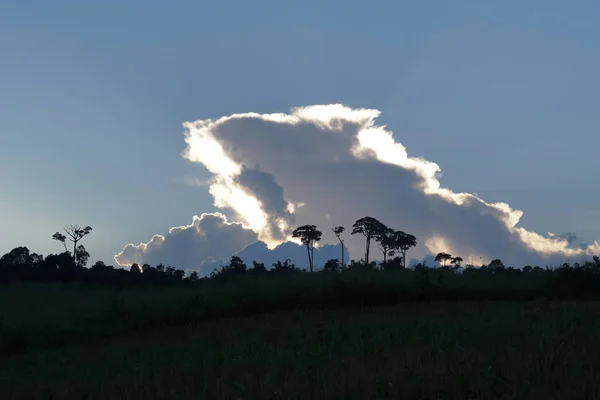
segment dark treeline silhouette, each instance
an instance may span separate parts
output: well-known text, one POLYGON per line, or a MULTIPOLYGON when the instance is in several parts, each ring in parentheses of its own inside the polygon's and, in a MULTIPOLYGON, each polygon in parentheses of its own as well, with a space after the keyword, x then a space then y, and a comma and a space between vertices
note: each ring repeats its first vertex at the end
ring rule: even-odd
MULTIPOLYGON (((41 282, 78 282, 96 284, 118 284, 116 285, 147 283, 158 284, 180 282, 184 280, 184 271, 160 264, 154 267, 147 264, 140 266, 134 263, 129 270, 117 268, 99 261, 88 268, 87 265, 90 255, 82 244, 77 245, 83 238, 92 232, 92 227, 88 226, 83 228, 78 225, 70 225, 64 229, 65 234, 56 231, 51 238, 61 243, 64 248, 64 252, 57 254, 51 254, 45 257, 36 253, 31 253, 27 247, 19 247, 15 248, 0 258, 0 283, 5 283, 18 281, 41 282), (73 252, 68 251, 66 242, 68 238, 73 244, 73 252)), ((198 278, 197 273, 189 276, 186 280, 191 281, 198 278)))
POLYGON ((87 263, 90 256, 83 245, 79 244, 84 237, 91 233, 92 227, 69 226, 65 230, 66 235, 56 232, 52 237, 64 246, 64 252, 44 256, 32 252, 26 247, 17 247, 0 258, 0 283, 19 282, 78 282, 90 284, 117 285, 193 283, 207 281, 225 282, 233 279, 237 280, 245 277, 288 276, 292 279, 294 274, 354 274, 358 271, 385 272, 400 271, 404 274, 412 274, 417 287, 424 291, 443 288, 445 280, 461 281, 472 290, 474 285, 493 279, 497 282, 506 282, 506 290, 510 290, 515 283, 532 281, 543 282, 544 293, 564 295, 587 294, 600 296, 600 259, 596 256, 584 263, 564 264, 555 268, 526 265, 522 268, 506 267, 500 259, 495 259, 487 265, 476 266, 469 264, 462 266, 463 258, 443 252, 436 254, 435 261, 440 263, 440 267, 434 270, 422 262, 411 269, 406 269, 407 251, 418 244, 415 236, 405 232, 392 229, 376 219, 368 216, 358 220, 353 224, 351 234, 359 234, 365 237, 365 258, 344 263, 344 242, 342 235, 346 229, 340 225, 331 228, 341 245, 341 259, 332 259, 325 262, 322 271, 314 271, 314 249, 322 234, 315 225, 303 225, 293 231, 293 237, 298 239, 306 246, 309 271, 298 267, 289 260, 279 261, 268 267, 254 260, 249 268, 239 256, 232 256, 228 264, 216 269, 207 277, 200 277, 196 271, 186 276, 183 270, 161 264, 154 266, 133 264, 129 269, 117 268, 99 261, 88 268, 87 263), (370 256, 371 244, 375 244, 382 254, 382 262, 373 261, 370 256), (72 252, 67 249, 67 238, 73 243, 72 252))
MULTIPOLYGON (((162 265, 152 266, 145 264, 141 268, 135 263, 130 270, 115 267, 99 261, 87 269, 86 262, 79 258, 75 261, 73 256, 69 251, 58 254, 51 254, 45 257, 36 253, 31 253, 27 247, 17 247, 0 258, 0 282, 5 283, 19 281, 42 282, 75 282, 105 284, 166 283, 178 282, 184 280, 184 271, 162 265)), ((191 275, 188 280, 194 279, 191 275)))

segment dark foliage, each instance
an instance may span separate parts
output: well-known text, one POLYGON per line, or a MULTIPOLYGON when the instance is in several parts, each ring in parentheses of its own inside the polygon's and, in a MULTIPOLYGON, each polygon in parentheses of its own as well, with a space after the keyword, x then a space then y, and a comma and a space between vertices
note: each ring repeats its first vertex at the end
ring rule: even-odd
MULTIPOLYGON (((366 237, 365 259, 368 260, 370 239, 377 241, 385 260, 379 264, 375 261, 351 260, 347 266, 337 259, 327 260, 322 271, 328 275, 349 275, 367 280, 375 274, 402 274, 415 283, 414 287, 400 287, 394 278, 379 280, 387 285, 364 291, 366 282, 359 283, 362 291, 359 296, 383 297, 389 288, 392 301, 430 299, 522 298, 548 297, 555 298, 600 298, 600 260, 596 255, 591 262, 567 264, 554 268, 527 265, 520 269, 505 266, 501 259, 495 259, 488 264, 477 267, 468 264, 461 268, 462 258, 441 252, 435 257, 442 267, 434 269, 420 264, 411 269, 406 268, 406 251, 417 243, 413 235, 389 228, 374 218, 364 217, 354 223, 352 234, 360 233, 366 237)), ((17 247, 0 258, 0 283, 23 282, 74 282, 89 285, 110 285, 120 287, 131 285, 149 284, 153 285, 198 284, 208 281, 222 282, 271 276, 284 277, 292 282, 299 278, 298 274, 306 275, 308 271, 295 265, 289 260, 275 262, 268 268, 262 263, 254 261, 250 269, 239 256, 232 256, 228 264, 214 270, 209 277, 199 277, 196 271, 186 277, 183 270, 161 264, 154 266, 133 264, 129 269, 117 268, 99 261, 90 267, 86 267, 90 255, 82 245, 75 246, 80 240, 91 232, 91 227, 81 228, 74 226, 64 230, 74 245, 75 257, 69 251, 45 256, 32 252, 26 247, 17 247)), ((311 272, 313 268, 312 250, 321 237, 321 233, 314 225, 306 225, 296 229, 295 233, 307 247, 311 272)), ((63 244, 68 237, 57 232, 51 237, 63 244)), ((343 247, 340 234, 344 231, 343 227, 332 228, 343 247)), ((316 272, 308 275, 326 276, 316 272)), ((335 296, 337 288, 329 293, 335 296)), ((364 298, 369 302, 378 300, 364 298)))
POLYGON ((19 246, 0 258, 0 282, 4 283, 13 282, 77 282, 89 284, 105 284, 120 285, 148 283, 158 284, 165 283, 165 284, 184 281, 184 271, 169 267, 144 265, 143 270, 135 263, 129 271, 121 268, 116 268, 101 261, 96 262, 92 267, 86 268, 83 263, 84 255, 86 260, 89 255, 80 253, 76 263, 69 251, 58 254, 51 254, 46 257, 34 253, 30 254, 29 248, 19 246))

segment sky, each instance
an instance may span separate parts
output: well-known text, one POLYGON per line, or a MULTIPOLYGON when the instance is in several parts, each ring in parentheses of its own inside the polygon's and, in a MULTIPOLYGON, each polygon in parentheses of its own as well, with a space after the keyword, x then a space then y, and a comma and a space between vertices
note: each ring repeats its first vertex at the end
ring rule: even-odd
MULTIPOLYGON (((247 113, 294 115, 293 108, 340 103, 353 110, 378 110, 378 116, 361 122, 384 128, 409 154, 440 166, 439 183, 455 193, 467 192, 489 203, 503 202, 524 213, 517 224, 535 233, 575 233, 585 244, 600 240, 600 190, 597 185, 600 117, 598 113, 600 54, 597 49, 599 6, 595 1, 564 2, 560 1, 499 2, 461 1, 364 2, 308 1, 291 4, 272 1, 239 2, 145 1, 7 1, 0 3, 0 223, 0 254, 22 244, 43 255, 62 248, 50 236, 67 224, 91 225, 94 231, 82 241, 95 260, 110 261, 129 244, 149 243, 155 234, 167 235, 170 228, 193 224, 193 217, 219 211, 213 226, 226 227, 235 222, 252 225, 230 206, 217 207, 207 180, 224 175, 206 168, 208 160, 192 156, 197 150, 186 141, 193 129, 181 125, 247 113)), ((278 164, 264 161, 273 139, 246 141, 238 132, 254 132, 256 119, 250 118, 250 126, 235 124, 223 138, 211 132, 217 143, 244 149, 240 143, 257 150, 231 160, 251 167, 245 186, 273 180, 286 196, 311 185, 278 164), (262 171, 271 177, 251 175, 262 171)), ((480 236, 481 225, 467 225, 467 216, 452 223, 463 226, 452 248, 479 254, 468 246, 468 239, 480 236)), ((400 178, 390 171, 390 181, 381 181, 373 174, 360 179, 396 189, 401 203, 402 188, 393 179, 421 179, 418 173, 400 178)), ((253 233, 241 232, 247 240, 283 241, 257 227, 253 233)), ((311 137, 317 151, 349 151, 348 142, 333 150, 319 137, 311 137)), ((513 250, 501 240, 487 250, 511 257, 513 250)), ((296 217, 284 216, 291 223, 309 223, 311 216, 298 210, 296 217)), ((301 144, 306 126, 285 126, 301 144)), ((317 193, 304 209, 322 213, 317 193)), ((380 216, 402 226, 406 218, 390 213, 380 216)), ((358 132, 351 121, 341 129, 346 137, 358 132)), ((338 223, 347 227, 362 215, 350 215, 338 223)), ((420 230, 419 213, 412 216, 411 229, 420 230)), ((344 111, 329 108, 328 118, 339 118, 344 111)), ((373 213, 386 209, 374 199, 373 213)), ((361 164, 355 175, 371 173, 361 164)), ((315 214, 317 226, 327 219, 315 214)), ((326 243, 335 244, 335 237, 328 235, 326 243)), ((431 216, 431 226, 441 221, 431 216)))

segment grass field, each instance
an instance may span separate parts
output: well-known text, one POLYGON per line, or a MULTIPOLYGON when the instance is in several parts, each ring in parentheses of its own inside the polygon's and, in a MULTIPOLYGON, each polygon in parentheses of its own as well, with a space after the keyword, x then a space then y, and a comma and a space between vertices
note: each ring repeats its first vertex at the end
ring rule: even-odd
MULTIPOLYGON (((548 301, 509 302, 456 302, 407 303, 394 306, 336 310, 291 311, 162 328, 149 328, 141 332, 121 334, 98 340, 48 349, 30 350, 0 359, 0 399, 7 399, 373 399, 390 398, 413 399, 588 399, 600 397, 600 302, 548 301)), ((64 302, 75 313, 102 307, 101 291, 90 297, 89 304, 64 302)), ((87 331, 91 337, 98 332, 87 331)))
POLYGON ((211 320, 225 317, 255 315, 266 312, 305 309, 331 309, 394 304, 430 300, 495 300, 537 298, 544 295, 544 279, 529 280, 522 277, 482 277, 474 281, 469 277, 459 277, 450 273, 441 274, 443 284, 435 275, 430 278, 435 284, 422 285, 415 274, 403 272, 395 273, 375 273, 363 272, 342 274, 297 274, 292 277, 247 278, 230 282, 206 282, 199 285, 179 286, 135 286, 120 289, 108 286, 87 286, 79 284, 41 283, 18 283, 0 286, 0 356, 4 356, 120 335, 130 332, 211 320))

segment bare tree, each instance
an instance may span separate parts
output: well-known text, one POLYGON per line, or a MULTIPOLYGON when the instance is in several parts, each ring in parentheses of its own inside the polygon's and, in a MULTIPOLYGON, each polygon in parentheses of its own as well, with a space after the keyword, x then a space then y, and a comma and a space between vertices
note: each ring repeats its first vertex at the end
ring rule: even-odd
POLYGON ((62 243, 65 248, 67 252, 66 241, 67 237, 73 244, 73 251, 72 255, 75 262, 77 262, 77 245, 80 240, 84 237, 91 233, 93 227, 87 226, 84 228, 82 228, 78 225, 70 225, 64 229, 66 236, 57 231, 52 237, 52 238, 62 243))
POLYGON ((307 247, 309 262, 310 272, 313 272, 314 253, 314 249, 315 243, 321 240, 322 232, 318 230, 315 225, 305 225, 299 227, 292 232, 292 236, 295 238, 300 238, 301 242, 307 247))
POLYGON ((344 268, 344 242, 341 238, 341 234, 346 230, 343 226, 338 226, 333 228, 332 229, 332 230, 341 244, 341 249, 342 253, 341 258, 341 267, 344 268))

